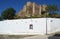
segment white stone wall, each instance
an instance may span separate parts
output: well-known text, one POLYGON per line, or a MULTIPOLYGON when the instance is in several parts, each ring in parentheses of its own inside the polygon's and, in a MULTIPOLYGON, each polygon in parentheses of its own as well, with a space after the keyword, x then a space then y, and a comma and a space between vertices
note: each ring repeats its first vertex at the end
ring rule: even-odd
POLYGON ((59 32, 60 30, 60 18, 51 18, 49 19, 50 21, 49 25, 50 23, 49 27, 50 25, 50 33, 52 33, 59 32))
MULTIPOLYGON (((46 18, 35 18, 33 19, 20 19, 12 20, 8 20, 0 21, 0 34, 7 34, 12 35, 10 34, 23 35, 27 35, 25 34, 29 35, 38 34, 38 35, 42 34, 42 35, 46 34, 46 18), (29 25, 32 24, 33 24, 33 29, 29 29, 29 25)), ((49 34, 53 32, 58 31, 60 30, 60 19, 52 18, 47 18, 47 30, 48 32, 47 33, 49 34)))

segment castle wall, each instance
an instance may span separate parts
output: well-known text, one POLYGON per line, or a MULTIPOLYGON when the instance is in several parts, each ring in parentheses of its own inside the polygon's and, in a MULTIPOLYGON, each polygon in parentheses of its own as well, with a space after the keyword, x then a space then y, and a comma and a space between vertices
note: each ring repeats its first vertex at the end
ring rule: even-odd
MULTIPOLYGON (((23 14, 26 14, 24 16, 28 17, 35 16, 35 17, 41 17, 42 13, 40 12, 45 11, 45 9, 47 6, 46 5, 39 5, 33 2, 33 3, 32 2, 27 2, 27 4, 26 5, 24 5, 23 9, 20 11, 19 13, 22 13, 23 12, 23 14), (21 11, 23 11, 21 12, 21 11)), ((18 15, 21 15, 21 14, 18 14, 18 15)), ((23 16, 23 15, 22 16, 23 16)))

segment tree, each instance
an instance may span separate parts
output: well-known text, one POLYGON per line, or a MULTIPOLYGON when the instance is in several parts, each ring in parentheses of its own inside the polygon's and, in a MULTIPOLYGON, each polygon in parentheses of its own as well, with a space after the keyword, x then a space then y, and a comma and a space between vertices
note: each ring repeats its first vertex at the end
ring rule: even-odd
POLYGON ((3 19, 0 15, 0 21, 4 20, 3 19))
POLYGON ((15 13, 16 11, 12 8, 8 8, 2 12, 2 17, 5 19, 14 19, 15 13))
POLYGON ((54 16, 58 13, 55 13, 59 10, 58 9, 57 5, 49 5, 46 7, 46 11, 51 15, 49 16, 56 17, 54 16))

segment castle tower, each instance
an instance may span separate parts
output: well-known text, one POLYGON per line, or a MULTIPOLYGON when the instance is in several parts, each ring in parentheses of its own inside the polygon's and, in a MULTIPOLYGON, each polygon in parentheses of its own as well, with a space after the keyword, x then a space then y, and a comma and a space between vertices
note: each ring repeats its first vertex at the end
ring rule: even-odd
POLYGON ((48 7, 46 5, 42 5, 42 10, 45 11, 46 11, 46 7, 48 7))
POLYGON ((40 4, 39 11, 39 15, 41 15, 41 6, 40 4))
POLYGON ((27 2, 26 9, 26 13, 27 17, 30 17, 32 12, 32 2, 27 2))
POLYGON ((35 3, 33 3, 33 11, 32 15, 34 16, 35 10, 35 3))

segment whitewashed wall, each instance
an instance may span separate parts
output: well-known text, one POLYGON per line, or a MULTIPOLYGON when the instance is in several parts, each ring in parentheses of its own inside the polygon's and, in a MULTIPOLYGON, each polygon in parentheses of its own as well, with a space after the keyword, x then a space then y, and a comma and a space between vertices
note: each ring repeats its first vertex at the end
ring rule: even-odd
POLYGON ((50 33, 52 33, 59 32, 60 30, 60 18, 50 18, 49 21, 50 19, 49 25, 50 23, 49 27, 50 25, 50 33))
MULTIPOLYGON (((17 35, 26 35, 26 34, 29 35, 29 34, 41 34, 43 35, 46 34, 46 18, 34 18, 34 19, 16 19, 16 20, 4 20, 4 21, 0 21, 0 34, 9 34, 10 36, 11 34, 17 34, 17 35), (29 29, 29 26, 30 24, 33 24, 33 30, 32 29, 29 29)), ((60 19, 55 19, 55 18, 47 18, 47 30, 49 34, 56 31, 56 30, 59 30, 59 26, 60 26, 59 22, 60 23, 60 19), (56 27, 57 27, 57 28, 56 27), (55 28, 56 28, 56 29, 55 28)))

